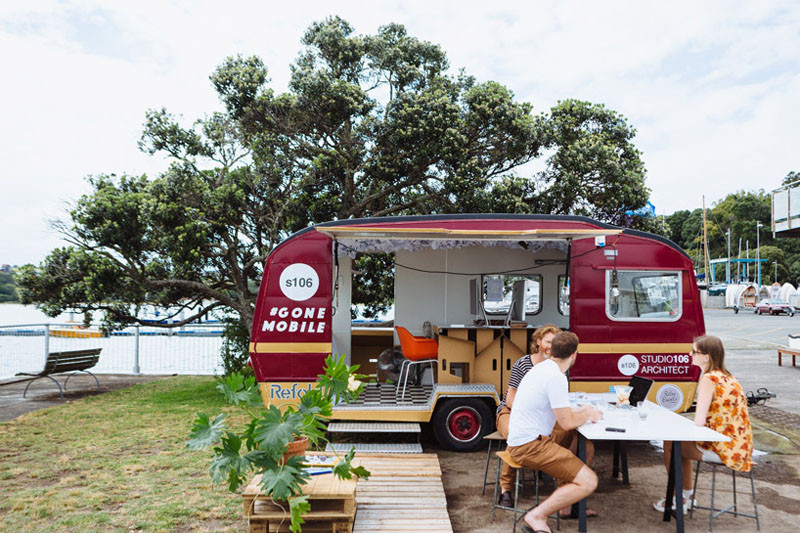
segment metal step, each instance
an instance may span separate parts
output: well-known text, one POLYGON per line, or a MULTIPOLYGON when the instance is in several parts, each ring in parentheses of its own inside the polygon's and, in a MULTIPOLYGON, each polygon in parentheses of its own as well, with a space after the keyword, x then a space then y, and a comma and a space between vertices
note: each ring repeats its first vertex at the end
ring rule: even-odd
POLYGON ((399 423, 377 422, 333 422, 328 425, 328 431, 332 433, 421 433, 421 426, 417 423, 399 423))
POLYGON ((338 453, 348 453, 352 447, 358 453, 382 453, 405 454, 415 454, 422 453, 422 446, 418 443, 329 443, 326 447, 326 452, 334 451, 338 453))

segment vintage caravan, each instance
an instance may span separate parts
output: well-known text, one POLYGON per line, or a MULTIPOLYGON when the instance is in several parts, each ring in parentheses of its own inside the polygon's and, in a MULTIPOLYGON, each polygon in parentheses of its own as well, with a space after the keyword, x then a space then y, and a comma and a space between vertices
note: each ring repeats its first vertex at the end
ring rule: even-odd
POLYGON ((577 216, 478 214, 392 217, 335 221, 306 228, 283 241, 267 258, 255 313, 249 355, 266 404, 294 403, 315 381, 328 354, 344 354, 366 374, 374 374, 379 353, 392 355, 392 346, 402 346, 403 355, 390 381, 370 383, 360 401, 335 409, 335 420, 430 423, 441 445, 458 450, 477 449, 484 435, 494 430, 494 413, 506 385, 513 362, 527 352, 528 340, 537 326, 550 323, 574 332, 580 337, 579 358, 569 374, 571 391, 602 392, 637 375, 656 380, 648 399, 679 412, 691 407, 699 374, 689 355, 693 338, 704 333, 704 321, 691 260, 677 245, 662 237, 577 216), (394 328, 354 327, 351 318, 352 262, 357 253, 394 253, 394 328))

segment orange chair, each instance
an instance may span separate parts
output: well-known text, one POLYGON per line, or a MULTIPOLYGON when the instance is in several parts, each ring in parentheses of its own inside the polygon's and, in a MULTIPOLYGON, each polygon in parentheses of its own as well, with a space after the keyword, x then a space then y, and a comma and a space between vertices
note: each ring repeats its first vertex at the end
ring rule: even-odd
POLYGON ((401 401, 404 397, 411 365, 430 364, 433 377, 434 367, 438 357, 438 344, 436 340, 423 337, 419 337, 413 336, 405 327, 395 326, 400 342, 402 354, 405 358, 401 366, 401 370, 398 379, 398 388, 402 380, 403 384, 401 391, 401 401))

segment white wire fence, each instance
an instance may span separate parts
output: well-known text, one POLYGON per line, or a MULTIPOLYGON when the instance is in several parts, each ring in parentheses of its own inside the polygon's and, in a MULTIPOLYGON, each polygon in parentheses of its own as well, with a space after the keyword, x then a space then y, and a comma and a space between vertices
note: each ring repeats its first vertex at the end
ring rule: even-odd
POLYGON ((42 370, 48 353, 97 348, 102 348, 98 364, 91 371, 97 373, 190 374, 219 374, 223 372, 220 354, 223 326, 219 324, 194 324, 172 329, 131 326, 104 336, 97 327, 80 328, 72 324, 48 324, 41 323, 0 326, 0 379, 8 379, 20 372, 34 373, 42 370))

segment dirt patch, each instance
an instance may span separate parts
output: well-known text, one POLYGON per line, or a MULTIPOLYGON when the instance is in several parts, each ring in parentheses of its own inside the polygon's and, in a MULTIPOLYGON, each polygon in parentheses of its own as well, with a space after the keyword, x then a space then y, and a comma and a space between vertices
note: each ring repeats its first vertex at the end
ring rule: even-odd
POLYGON ((758 499, 762 505, 770 509, 780 510, 793 515, 800 515, 800 500, 787 497, 769 487, 766 487, 759 490, 758 499))
MULTIPOLYGON (((632 443, 627 447, 630 478, 630 485, 623 485, 621 478, 612 478, 613 448, 609 443, 599 443, 593 467, 599 478, 598 490, 590 497, 589 506, 601 515, 588 522, 589 531, 615 533, 621 530, 659 532, 675 531, 675 522, 664 523, 660 514, 652 509, 651 503, 664 497, 667 479, 662 452, 647 443, 632 443)), ((439 454, 450 519, 455 532, 505 533, 513 527, 511 511, 497 510, 495 519, 492 511, 493 485, 486 485, 485 494, 481 494, 486 456, 486 450, 470 453, 453 453, 437 449, 435 443, 426 443, 425 450, 439 454)), ((761 457, 754 470, 761 531, 785 531, 787 523, 793 523, 800 512, 800 479, 797 475, 800 459, 798 455, 770 455, 761 457)), ((725 515, 714 520, 714 530, 724 532, 748 531, 756 529, 752 520, 725 515)), ((730 475, 717 476, 717 494, 715 504, 725 506, 732 503, 730 475)), ((737 493, 742 512, 752 513, 748 478, 740 475, 737 480, 737 493)), ((710 471, 703 469, 698 484, 698 498, 701 505, 709 506, 711 479, 710 471)), ((685 531, 708 531, 708 511, 698 510, 692 519, 687 518, 685 531)), ((527 477, 529 481, 520 500, 520 506, 526 508, 535 504, 531 473, 527 477)), ((561 532, 577 531, 577 520, 561 520, 561 532)), ((490 462, 487 480, 494 482, 496 459, 490 462)), ((543 484, 539 494, 545 498, 552 490, 543 484)), ((550 526, 555 530, 555 520, 551 520, 550 526)))

